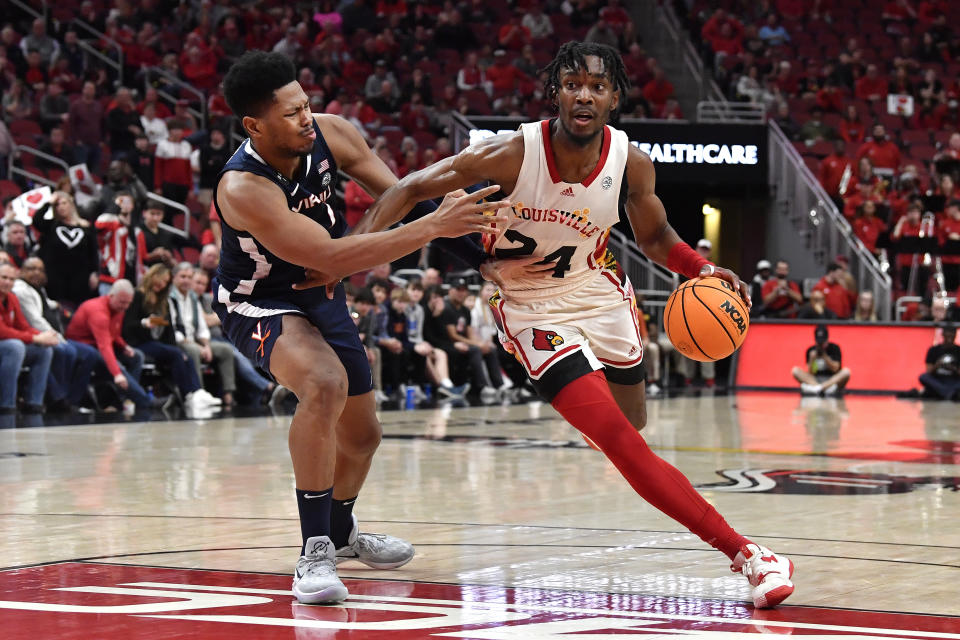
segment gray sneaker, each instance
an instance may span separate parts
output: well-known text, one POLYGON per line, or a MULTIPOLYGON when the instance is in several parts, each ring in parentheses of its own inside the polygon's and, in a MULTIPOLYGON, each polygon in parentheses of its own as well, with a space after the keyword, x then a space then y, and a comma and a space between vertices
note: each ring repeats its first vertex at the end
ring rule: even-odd
POLYGON ((305 555, 301 556, 297 564, 292 587, 293 593, 299 602, 305 604, 331 604, 340 602, 347 598, 349 592, 337 575, 334 546, 328 536, 314 536, 307 539, 305 555))
POLYGON ((349 560, 357 560, 373 568, 380 569, 390 569, 397 568, 406 564, 414 557, 415 549, 411 544, 397 537, 381 534, 360 533, 358 529, 358 522, 356 516, 352 514, 353 526, 347 545, 336 550, 336 564, 349 560))

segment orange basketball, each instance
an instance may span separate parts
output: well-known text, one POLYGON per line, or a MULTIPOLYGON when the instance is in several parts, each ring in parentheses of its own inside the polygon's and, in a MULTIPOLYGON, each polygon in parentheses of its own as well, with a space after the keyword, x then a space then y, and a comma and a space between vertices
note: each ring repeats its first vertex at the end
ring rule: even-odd
POLYGON ((721 278, 693 278, 683 283, 670 295, 664 310, 664 325, 666 333, 674 347, 688 358, 702 362, 719 360, 732 354, 744 342, 749 324, 748 309, 731 284, 721 278))

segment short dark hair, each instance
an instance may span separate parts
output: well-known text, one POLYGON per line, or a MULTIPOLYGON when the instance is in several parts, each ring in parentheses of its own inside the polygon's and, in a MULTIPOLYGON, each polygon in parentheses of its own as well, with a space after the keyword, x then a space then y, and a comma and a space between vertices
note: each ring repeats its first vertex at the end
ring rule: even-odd
POLYGON ((382 279, 379 278, 371 280, 368 284, 368 287, 372 290, 375 286, 383 289, 389 292, 391 288, 391 285, 389 281, 382 279))
POLYGON ((372 292, 369 287, 365 287, 356 292, 354 299, 354 303, 365 303, 371 305, 375 305, 375 300, 372 292))
POLYGON ((544 85, 544 89, 547 100, 552 103, 560 90, 560 76, 561 70, 567 68, 576 70, 585 69, 587 65, 585 57, 590 56, 598 56, 602 62, 604 71, 610 78, 616 91, 621 93, 621 104, 626 98, 630 83, 621 55, 617 50, 605 44, 587 42, 571 41, 561 46, 556 56, 542 71, 547 75, 544 85))
POLYGON ((842 268, 840 264, 836 262, 830 262, 827 266, 827 270, 826 268, 827 273, 829 273, 838 269, 842 268))
POLYGON ((259 117, 274 100, 274 91, 296 80, 296 69, 292 60, 280 53, 257 51, 247 51, 229 69, 223 81, 223 91, 226 102, 237 117, 259 117))

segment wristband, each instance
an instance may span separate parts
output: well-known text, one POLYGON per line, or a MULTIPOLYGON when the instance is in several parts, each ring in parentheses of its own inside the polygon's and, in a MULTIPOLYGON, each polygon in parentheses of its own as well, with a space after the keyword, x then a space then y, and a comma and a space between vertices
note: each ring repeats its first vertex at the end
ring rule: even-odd
POLYGON ((704 258, 683 241, 679 241, 670 249, 667 260, 667 269, 691 279, 698 277, 702 268, 706 265, 710 266, 714 270, 711 274, 715 273, 715 265, 704 258))

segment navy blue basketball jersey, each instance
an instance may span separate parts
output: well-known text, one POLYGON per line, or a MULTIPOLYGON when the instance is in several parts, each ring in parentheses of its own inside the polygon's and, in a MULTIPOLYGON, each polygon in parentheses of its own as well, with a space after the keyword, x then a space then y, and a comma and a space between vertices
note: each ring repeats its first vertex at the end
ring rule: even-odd
MULTIPOLYGON (((218 180, 228 171, 247 171, 263 177, 275 183, 285 194, 290 209, 313 220, 323 226, 333 238, 342 237, 346 229, 345 217, 329 204, 337 183, 337 166, 318 126, 314 120, 316 138, 311 152, 303 156, 301 166, 293 180, 289 180, 263 160, 248 139, 242 143, 220 172, 218 180)), ((291 264, 273 254, 247 232, 234 230, 216 202, 216 188, 214 188, 214 202, 222 224, 222 245, 217 277, 220 286, 216 297, 224 304, 262 298, 288 295, 292 293, 291 285, 305 278, 303 266, 291 264)))

